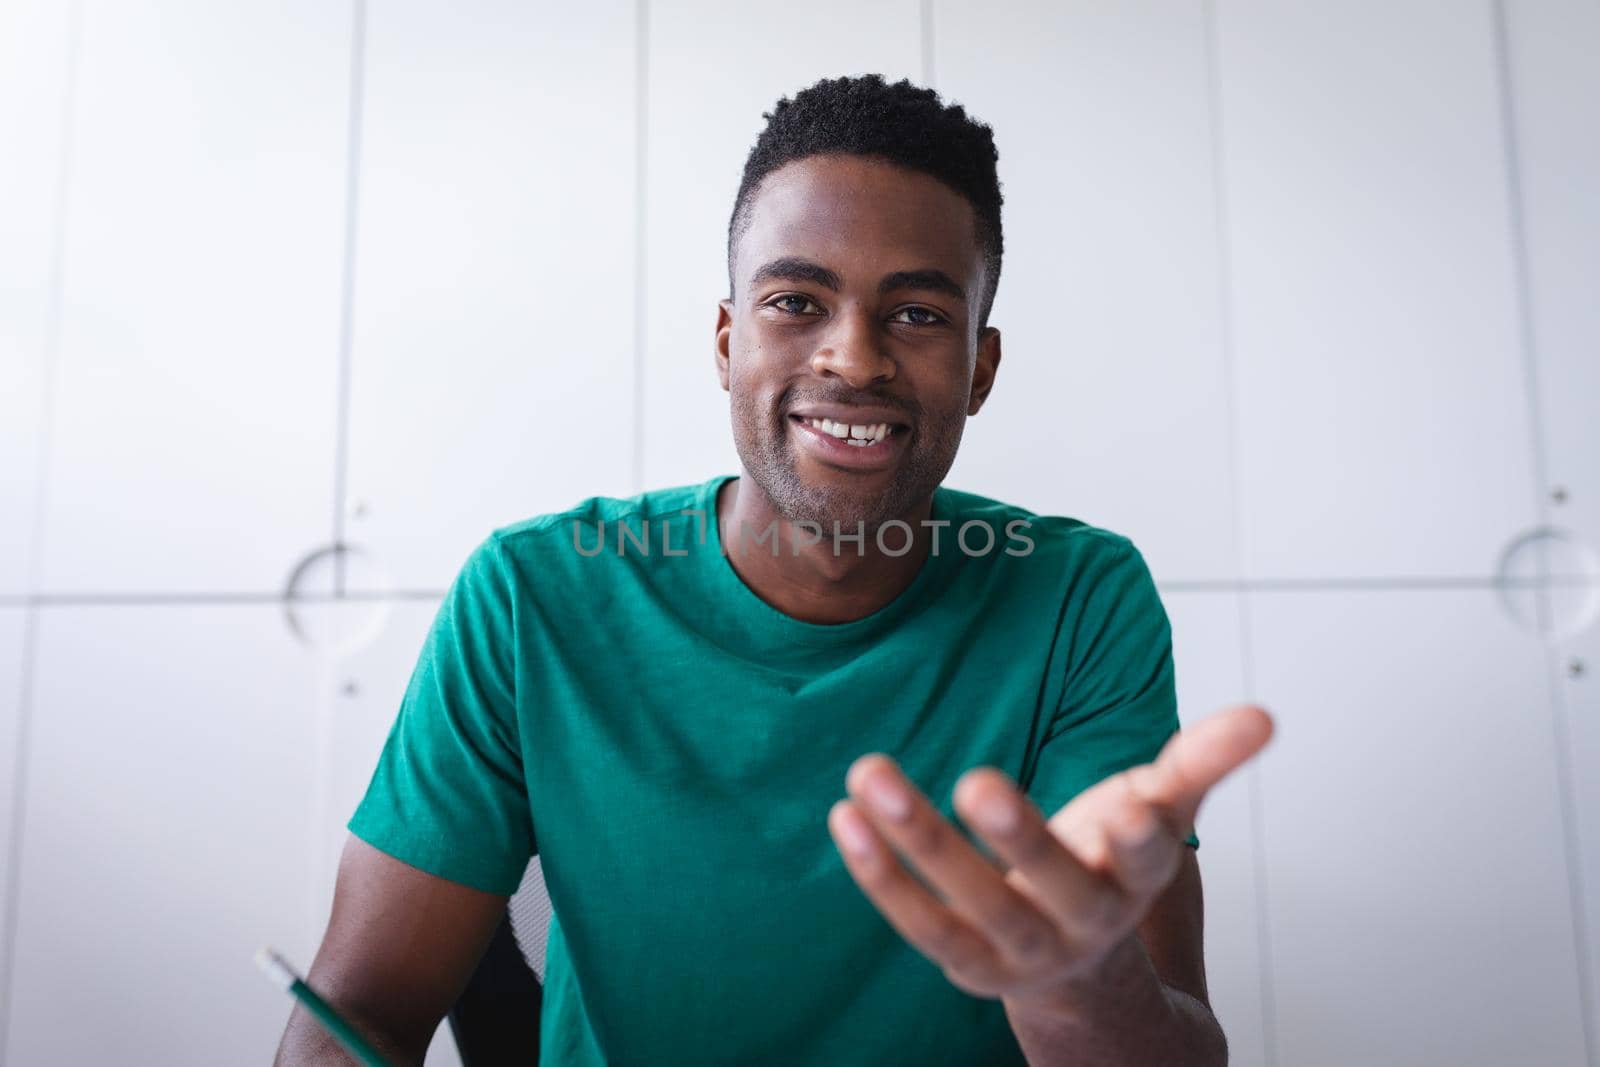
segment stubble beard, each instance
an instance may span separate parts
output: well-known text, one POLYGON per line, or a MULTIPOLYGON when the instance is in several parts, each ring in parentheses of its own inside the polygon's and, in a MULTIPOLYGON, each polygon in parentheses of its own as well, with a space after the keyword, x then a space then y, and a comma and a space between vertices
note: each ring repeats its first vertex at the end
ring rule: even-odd
POLYGON ((770 407, 757 412, 735 402, 732 419, 736 447, 745 471, 772 503, 776 512, 785 522, 814 524, 823 534, 831 534, 837 521, 839 531, 853 533, 859 528, 874 536, 881 523, 906 516, 940 485, 953 462, 965 423, 961 415, 933 417, 926 410, 891 481, 882 492, 858 492, 841 485, 816 485, 799 475, 799 458, 790 436, 790 420, 779 413, 774 426, 770 407))

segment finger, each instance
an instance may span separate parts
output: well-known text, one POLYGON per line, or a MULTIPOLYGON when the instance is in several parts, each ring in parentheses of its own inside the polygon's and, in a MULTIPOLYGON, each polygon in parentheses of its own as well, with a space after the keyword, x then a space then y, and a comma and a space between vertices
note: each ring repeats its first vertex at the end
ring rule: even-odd
POLYGON ((989 995, 1006 987, 1007 972, 992 945, 962 917, 956 914, 909 874, 867 818, 848 800, 840 800, 831 808, 826 822, 849 872, 861 890, 901 937, 942 969, 951 980, 972 994, 989 995))
POLYGON ((1172 824, 1164 811, 1138 794, 1129 775, 1119 775, 1114 780, 1119 786, 1110 790, 1102 812, 1104 843, 1110 873, 1128 894, 1141 901, 1140 907, 1169 883, 1177 872, 1184 846, 1181 834, 1172 824))
POLYGON ((982 856, 901 772, 892 759, 880 754, 870 754, 855 761, 846 777, 846 788, 878 833, 909 861, 956 913, 966 919, 1004 955, 1031 969, 1062 961, 1067 954, 1053 923, 982 856))
POLYGON ((1071 948, 1079 952, 1090 951, 1126 929, 1132 918, 1133 901, 1114 883, 1088 869, 1052 832, 1037 806, 1001 771, 985 766, 967 772, 957 783, 953 802, 963 821, 973 828, 992 849, 1024 877, 1022 890, 1065 935, 1071 948))
POLYGON ((1200 803, 1207 791, 1263 748, 1273 733, 1273 720, 1265 710, 1255 705, 1239 705, 1208 717, 1170 738, 1154 763, 1128 770, 1130 782, 1141 796, 1170 813, 1172 826, 1191 826, 1200 803))

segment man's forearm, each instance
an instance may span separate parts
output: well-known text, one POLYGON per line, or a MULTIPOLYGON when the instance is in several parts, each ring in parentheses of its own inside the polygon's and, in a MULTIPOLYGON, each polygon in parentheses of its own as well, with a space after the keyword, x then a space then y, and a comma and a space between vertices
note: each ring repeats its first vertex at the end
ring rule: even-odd
POLYGON ((1106 958, 1097 973, 1052 993, 1026 999, 1006 998, 1003 1003, 1018 1041, 1032 1067, 1115 1065, 1125 1067, 1148 1065, 1208 1067, 1227 1064, 1226 1040, 1212 1012, 1196 998, 1163 984, 1138 938, 1130 936, 1106 958))
MULTIPOLYGON (((352 1055, 319 1023, 301 1005, 295 1004, 274 1061, 274 1067, 337 1067, 341 1065, 358 1065, 360 1061, 352 1055)), ((408 1044, 385 1033, 380 1028, 343 1005, 338 1009, 390 1063, 400 1067, 423 1064, 429 1042, 426 1038, 408 1044)))

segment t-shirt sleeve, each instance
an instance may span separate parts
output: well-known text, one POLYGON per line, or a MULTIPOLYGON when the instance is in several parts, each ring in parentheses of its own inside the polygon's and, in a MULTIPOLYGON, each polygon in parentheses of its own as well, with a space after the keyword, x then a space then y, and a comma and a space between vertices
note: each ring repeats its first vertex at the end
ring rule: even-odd
MULTIPOLYGON (((1073 629, 1062 638, 1067 641, 1066 674, 1060 702, 1045 732, 1028 792, 1047 817, 1084 790, 1129 767, 1153 761, 1179 727, 1170 621, 1144 558, 1133 544, 1125 541, 1085 588, 1080 608, 1064 612, 1064 622, 1073 629)), ((1198 848, 1198 838, 1191 833, 1187 843, 1198 848)))
POLYGON ((383 852, 431 874, 489 892, 510 895, 517 890, 536 844, 525 776, 517 710, 515 620, 512 572, 497 537, 492 535, 470 553, 439 606, 367 790, 348 825, 350 832, 383 852))

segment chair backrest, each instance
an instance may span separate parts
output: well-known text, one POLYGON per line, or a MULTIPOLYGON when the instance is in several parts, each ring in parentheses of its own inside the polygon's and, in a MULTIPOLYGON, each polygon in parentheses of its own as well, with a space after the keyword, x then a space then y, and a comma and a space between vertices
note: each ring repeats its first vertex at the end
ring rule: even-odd
POLYGON ((457 1003, 449 1010, 448 1019, 464 1067, 528 1067, 539 1062, 539 1026, 547 933, 551 910, 537 856, 529 864, 522 883, 508 903, 507 912, 457 1003))
POLYGON ((548 930, 552 914, 552 908, 545 886, 539 857, 535 856, 529 863, 520 887, 509 901, 508 908, 515 939, 527 963, 542 984, 545 971, 545 959, 548 930))

